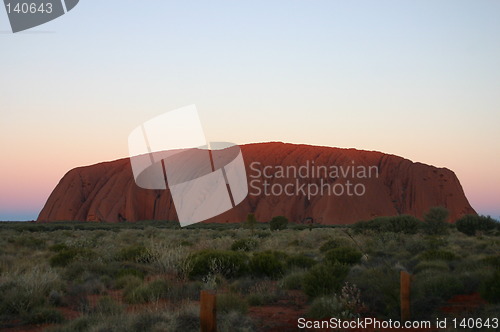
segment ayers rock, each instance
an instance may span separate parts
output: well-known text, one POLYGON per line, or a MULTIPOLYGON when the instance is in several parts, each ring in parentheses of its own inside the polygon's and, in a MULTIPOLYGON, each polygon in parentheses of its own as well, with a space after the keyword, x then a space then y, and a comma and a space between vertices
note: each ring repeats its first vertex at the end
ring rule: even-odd
MULTIPOLYGON (((274 216, 283 215, 293 222, 301 222, 308 218, 322 224, 347 224, 380 216, 407 214, 421 218, 428 209, 435 206, 442 206, 450 210, 450 222, 466 214, 475 214, 465 195, 458 179, 451 170, 414 162, 397 156, 377 152, 272 142, 243 145, 241 149, 249 181, 249 195, 233 209, 211 219, 206 222, 240 222, 245 220, 248 213, 253 212, 259 221, 268 221, 274 216), (371 177, 345 174, 333 179, 322 168, 319 176, 314 177, 309 174, 307 178, 285 178, 276 172, 280 167, 291 170, 305 165, 313 165, 317 171, 319 166, 334 167, 349 170, 348 166, 376 167, 378 175, 373 173, 371 177), (289 183, 301 185, 317 184, 338 185, 336 193, 306 196, 301 192, 297 195, 264 195, 264 179, 279 193, 279 187, 289 183), (358 194, 364 186, 365 190, 363 196, 340 194, 341 185, 346 190, 347 181, 358 185, 358 194), (264 178, 261 172, 266 165, 272 178, 264 178)), ((38 222, 63 221, 101 221, 114 222, 148 220, 179 220, 169 190, 149 190, 139 188, 134 181, 129 158, 71 169, 60 181, 50 196, 38 218, 38 222)))

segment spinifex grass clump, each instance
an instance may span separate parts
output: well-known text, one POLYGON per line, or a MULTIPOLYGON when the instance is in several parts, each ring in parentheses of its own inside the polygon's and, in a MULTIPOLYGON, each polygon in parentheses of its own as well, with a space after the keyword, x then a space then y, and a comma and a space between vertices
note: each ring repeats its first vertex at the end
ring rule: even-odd
POLYGON ((207 276, 210 273, 217 273, 222 275, 227 278, 235 277, 242 275, 248 271, 248 259, 247 255, 241 252, 214 250, 203 250, 192 254, 189 258, 189 262, 191 269, 188 275, 192 278, 207 276))
POLYGON ((295 254, 288 257, 287 256, 286 263, 288 267, 289 268, 309 268, 315 265, 317 262, 315 259, 306 254, 301 253, 303 254, 295 254))
POLYGON ((57 254, 50 258, 50 262, 51 266, 56 267, 64 267, 74 261, 78 259, 83 260, 91 260, 97 257, 96 256, 95 252, 89 249, 85 248, 65 248, 58 251, 57 254))
POLYGON ((243 239, 239 239, 233 242, 231 246, 231 250, 238 251, 250 251, 256 249, 258 245, 258 241, 256 239, 250 238, 247 238, 243 239))
POLYGON ((331 249, 325 253, 325 261, 334 263, 338 263, 350 265, 354 264, 359 263, 362 257, 362 253, 358 250, 353 248, 347 247, 338 247, 340 248, 331 249))
POLYGON ((130 283, 125 287, 123 295, 124 295, 124 300, 128 303, 135 303, 154 302, 167 297, 170 288, 168 283, 164 280, 157 279, 148 283, 142 283, 136 284, 130 283))
POLYGON ((277 278, 283 275, 285 271, 286 267, 285 263, 287 258, 288 258, 286 254, 282 252, 272 251, 266 251, 264 252, 254 253, 250 259, 249 266, 249 270, 254 276, 261 277, 277 278))
POLYGON ((303 279, 303 290, 309 297, 313 298, 322 295, 327 295, 339 291, 345 278, 349 272, 349 268, 347 265, 336 263, 322 263, 316 265, 310 269, 308 273, 306 273, 303 279))

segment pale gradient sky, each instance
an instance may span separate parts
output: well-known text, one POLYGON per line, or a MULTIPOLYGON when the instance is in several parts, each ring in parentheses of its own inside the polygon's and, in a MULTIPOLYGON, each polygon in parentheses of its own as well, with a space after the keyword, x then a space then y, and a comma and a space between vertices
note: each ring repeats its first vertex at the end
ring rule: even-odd
POLYGON ((457 174, 473 207, 480 213, 500 217, 500 130, 500 0, 385 1, 309 1, 303 0, 275 1, 83 1, 69 13, 54 21, 24 33, 11 34, 5 11, 0 7, 0 151, 2 158, 0 169, 0 220, 34 220, 48 196, 63 175, 71 168, 128 156, 127 137, 133 128, 154 116, 185 105, 197 104, 208 139, 241 143, 275 141, 375 150, 402 156, 412 160, 450 169, 457 174))

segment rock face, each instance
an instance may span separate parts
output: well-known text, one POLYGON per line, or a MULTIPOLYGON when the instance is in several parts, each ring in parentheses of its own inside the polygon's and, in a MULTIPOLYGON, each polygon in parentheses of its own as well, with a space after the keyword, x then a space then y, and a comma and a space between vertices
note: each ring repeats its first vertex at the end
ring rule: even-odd
MULTIPOLYGON (((212 218, 206 222, 240 222, 245 220, 248 213, 253 212, 259 221, 268 221, 274 216, 283 215, 293 222, 302 222, 311 218, 314 222, 324 224, 347 224, 380 216, 391 216, 401 214, 408 214, 421 218, 428 209, 435 206, 442 206, 450 210, 450 222, 466 214, 475 214, 474 209, 470 205, 455 174, 450 170, 413 162, 403 158, 378 152, 280 143, 244 144, 241 148, 246 168, 250 194, 236 207, 216 217, 212 218)), ((114 222, 148 220, 178 220, 169 190, 148 190, 139 188, 134 181, 129 158, 73 169, 63 177, 50 196, 38 218, 39 222, 62 221, 103 221, 114 222)))

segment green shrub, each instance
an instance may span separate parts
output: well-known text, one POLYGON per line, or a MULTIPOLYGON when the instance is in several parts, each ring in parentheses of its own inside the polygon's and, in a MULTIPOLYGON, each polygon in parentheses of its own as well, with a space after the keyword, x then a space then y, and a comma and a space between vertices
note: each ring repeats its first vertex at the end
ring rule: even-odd
POLYGON ((95 315, 91 316, 85 315, 86 316, 82 316, 70 321, 66 324, 60 327, 57 327, 52 330, 55 332, 83 332, 90 331, 90 328, 94 325, 95 325, 98 320, 98 319, 95 315))
POLYGON ((263 295, 261 294, 249 294, 246 298, 247 303, 251 306, 260 306, 264 304, 266 302, 263 295))
POLYGON ((68 264, 62 272, 62 274, 66 280, 71 281, 81 281, 89 278, 90 277, 97 277, 101 278, 104 277, 109 278, 109 280, 113 279, 119 269, 119 266, 117 262, 104 262, 100 260, 94 259, 90 259, 84 260, 76 259, 68 264))
POLYGON ((280 291, 275 283, 271 281, 265 280, 266 281, 256 282, 249 290, 249 294, 247 297, 247 301, 250 305, 255 306, 265 305, 273 303, 277 301, 280 296, 280 291))
POLYGON ((385 264, 380 265, 368 268, 359 267, 349 275, 347 279, 350 284, 354 284, 361 290, 361 299, 377 318, 384 319, 399 319, 400 315, 399 298, 399 290, 400 271, 389 267, 385 264))
POLYGON ((423 226, 423 222, 417 218, 413 216, 409 215, 402 215, 400 216, 393 217, 391 221, 392 225, 393 232, 399 233, 412 234, 416 234, 423 226))
POLYGON ((119 269, 116 273, 115 278, 118 279, 124 276, 131 275, 131 276, 135 276, 141 279, 144 279, 145 276, 145 272, 134 268, 127 267, 119 269))
POLYGON ((449 212, 446 208, 439 206, 435 207, 433 207, 428 210, 424 215, 424 221, 427 222, 446 222, 449 216, 449 212))
POLYGON ((447 233, 449 226, 447 222, 448 216, 449 216, 449 212, 446 208, 442 207, 432 207, 424 216, 425 225, 424 228, 426 233, 432 235, 443 235, 447 233))
POLYGON ((352 243, 352 242, 344 238, 337 238, 335 239, 331 239, 322 244, 319 248, 320 252, 326 252, 332 249, 335 249, 341 247, 349 247, 352 243))
POLYGON ((480 293, 482 297, 486 300, 491 303, 500 303, 500 269, 497 268, 496 272, 493 275, 482 282, 480 289, 480 293))
POLYGON ((277 217, 273 217, 270 222, 270 230, 273 231, 286 229, 288 225, 288 220, 286 217, 282 216, 275 216, 277 217))
POLYGON ((256 253, 251 257, 249 264, 250 271, 253 275, 263 277, 269 277, 273 278, 281 276, 285 272, 284 256, 287 257, 283 253, 269 251, 256 253))
POLYGON ((488 256, 482 259, 481 261, 486 264, 490 265, 494 267, 496 267, 500 266, 500 255, 491 255, 493 256, 488 256))
POLYGON ((260 231, 255 233, 255 236, 261 239, 263 239, 271 236, 271 232, 267 231, 260 231))
POLYGON ((49 250, 56 252, 61 252, 61 251, 69 249, 69 248, 66 244, 62 243, 57 243, 59 244, 55 244, 50 247, 49 246, 49 250))
POLYGON ((54 267, 64 267, 74 261, 78 259, 89 260, 96 256, 92 250, 84 248, 69 248, 61 250, 55 255, 50 258, 50 265, 54 267))
POLYGON ((132 303, 139 303, 150 302, 167 297, 169 289, 168 283, 164 280, 159 279, 146 284, 140 284, 139 286, 135 287, 130 286, 125 289, 123 294, 125 302, 132 303))
POLYGON ((318 264, 312 267, 305 275, 303 279, 303 290, 309 297, 313 298, 318 296, 331 294, 339 290, 343 282, 349 271, 348 266, 336 263, 337 264, 318 264))
POLYGON ((40 307, 35 309, 24 317, 24 321, 29 324, 35 324, 56 323, 60 323, 64 321, 64 317, 62 313, 55 308, 47 307, 40 307))
POLYGON ((123 312, 124 307, 115 301, 115 300, 108 296, 104 296, 100 298, 99 299, 95 307, 94 307, 92 311, 97 314, 109 316, 110 315, 117 315, 123 312))
POLYGON ((217 316, 217 330, 220 332, 241 332, 256 331, 260 330, 256 326, 252 319, 246 315, 235 311, 233 311, 226 314, 222 314, 217 316))
POLYGON ((364 231, 387 232, 413 234, 417 233, 423 226, 424 224, 421 220, 409 215, 403 215, 399 216, 380 217, 367 221, 362 221, 356 223, 352 226, 355 232, 359 233, 364 231))
POLYGON ((332 317, 341 318, 344 310, 344 307, 340 299, 336 296, 322 296, 313 300, 311 305, 306 314, 306 317, 319 320, 322 319, 327 319, 332 317))
POLYGON ((197 252, 189 256, 188 263, 191 267, 191 271, 189 273, 189 278, 202 277, 207 275, 210 273, 218 273, 227 278, 238 277, 247 271, 248 258, 246 254, 241 252, 214 250, 209 249, 197 252))
MULTIPOLYGON (((188 307, 184 307, 181 311, 177 313, 173 324, 169 330, 174 331, 200 331, 200 318, 199 313, 200 313, 199 309, 195 306, 190 306, 188 307)), ((165 329, 162 330, 166 331, 165 329)))
POLYGON ((239 313, 245 314, 248 309, 248 305, 246 301, 240 295, 232 293, 224 293, 218 295, 216 299, 217 303, 217 309, 218 313, 228 313, 232 311, 241 312, 239 313))
POLYGON ((48 269, 33 268, 31 269, 26 269, 21 272, 3 275, 0 279, 0 315, 15 316, 22 314, 30 313, 36 308, 42 308, 46 306, 49 294, 53 291, 60 291, 62 287, 59 276, 55 271, 48 269))
POLYGON ((351 265, 359 263, 361 259, 362 255, 358 250, 353 248, 347 247, 341 247, 329 250, 325 255, 325 261, 334 263, 336 262, 351 265))
POLYGON ((22 235, 17 238, 16 238, 14 242, 18 245, 33 249, 40 249, 44 247, 45 245, 45 241, 43 240, 30 235, 22 235))
POLYGON ((451 252, 446 250, 436 249, 432 249, 424 252, 419 255, 420 259, 425 260, 437 260, 450 261, 458 258, 457 257, 453 252, 451 252))
POLYGON ((115 282, 115 287, 116 289, 135 288, 142 284, 142 279, 136 276, 132 275, 125 275, 123 276, 118 278, 115 282))
POLYGON ((412 237, 413 238, 409 238, 405 239, 404 247, 411 255, 415 255, 429 248, 427 244, 420 238, 416 238, 412 237))
POLYGON ((286 263, 289 268, 297 267, 298 268, 309 268, 316 264, 318 262, 312 258, 304 254, 296 254, 290 256, 286 259, 286 263))
POLYGON ((63 292, 62 292, 58 290, 51 290, 48 295, 48 303, 54 306, 62 306, 64 302, 63 299, 63 292))
POLYGON ((145 285, 141 283, 137 285, 131 284, 129 284, 128 287, 124 288, 123 295, 123 300, 127 303, 132 303, 130 304, 146 302, 147 301, 146 296, 146 285, 145 285))
POLYGON ((45 305, 46 300, 43 294, 37 292, 33 294, 20 283, 10 282, 11 283, 6 283, 0 286, 0 294, 2 294, 0 300, 0 313, 3 314, 8 315, 15 314, 13 315, 21 314, 25 312, 29 312, 36 307, 45 305))
POLYGON ((500 227, 500 223, 499 223, 489 216, 473 215, 466 215, 456 221, 455 225, 457 230, 467 235, 471 236, 475 235, 477 231, 486 232, 496 229, 500 227))
POLYGON ((258 245, 258 241, 250 238, 251 239, 240 239, 235 241, 231 246, 231 250, 236 251, 250 251, 256 249, 258 245))
POLYGON ((449 267, 447 262, 439 260, 432 260, 430 261, 423 261, 418 263, 413 269, 415 273, 418 273, 423 271, 430 270, 436 271, 436 273, 439 273, 445 271, 445 272, 449 271, 449 267))
POLYGON ((473 270, 467 270, 459 272, 454 271, 459 279, 463 286, 463 294, 469 294, 477 292, 480 292, 481 286, 483 282, 492 276, 494 272, 490 269, 486 268, 481 268, 473 270))
POLYGON ((266 305, 275 301, 274 300, 273 298, 272 300, 270 296, 265 294, 259 293, 258 294, 254 293, 255 294, 249 294, 246 299, 249 305, 252 306, 259 306, 266 305))
POLYGON ((422 242, 425 243, 426 243, 427 248, 430 249, 439 249, 448 245, 448 241, 449 237, 433 236, 429 236, 424 239, 426 240, 422 242))
POLYGON ((134 245, 121 249, 117 254, 117 259, 121 261, 128 261, 144 263, 148 263, 152 261, 151 255, 148 249, 143 246, 138 245, 134 245))
POLYGON ((230 285, 230 290, 231 292, 242 293, 249 293, 250 289, 255 285, 255 281, 253 278, 247 277, 243 277, 245 278, 240 278, 233 281, 230 285))
POLYGON ((438 273, 434 271, 427 271, 419 274, 412 283, 412 288, 415 299, 422 297, 436 297, 445 300, 455 295, 463 293, 463 285, 459 277, 455 274, 442 272, 438 273))
POLYGON ((106 286, 103 281, 102 281, 100 276, 92 276, 85 280, 80 286, 82 288, 82 292, 86 293, 87 294, 101 294, 105 292, 106 290, 106 286))
POLYGON ((168 301, 172 303, 190 301, 200 301, 200 291, 206 286, 202 282, 196 281, 194 282, 185 282, 176 285, 170 288, 167 297, 168 301))
POLYGON ((199 282, 184 282, 182 283, 171 287, 168 293, 167 298, 172 303, 178 302, 193 301, 198 301, 200 297, 200 292, 203 288, 203 283, 199 282))
POLYGON ((300 271, 296 271, 288 274, 280 281, 280 285, 283 289, 288 290, 297 290, 302 289, 303 280, 304 278, 305 272, 300 271))

